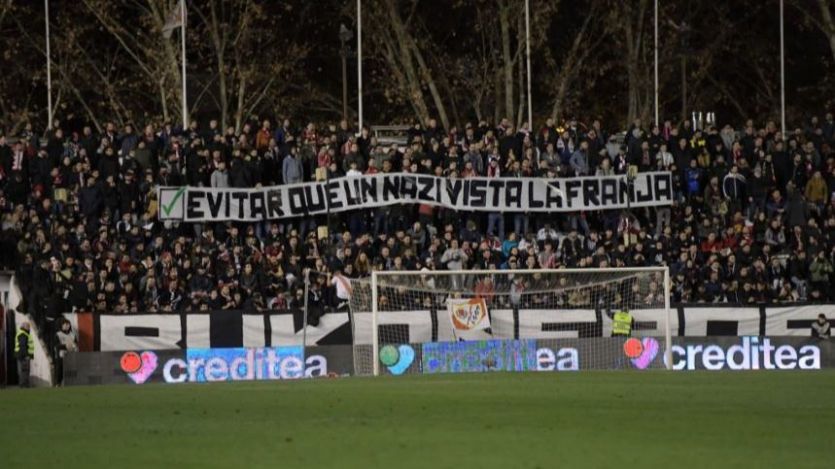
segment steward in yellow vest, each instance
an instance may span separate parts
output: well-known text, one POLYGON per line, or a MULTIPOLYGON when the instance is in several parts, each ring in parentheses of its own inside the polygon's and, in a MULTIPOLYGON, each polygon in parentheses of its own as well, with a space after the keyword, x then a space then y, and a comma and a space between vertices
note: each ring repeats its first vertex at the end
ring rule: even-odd
POLYGON ((17 362, 18 372, 18 379, 20 387, 29 387, 30 383, 30 361, 34 356, 35 344, 32 336, 30 332, 30 326, 28 322, 22 323, 15 336, 14 351, 17 362))
POLYGON ((617 311, 613 316, 613 323, 612 336, 630 336, 631 332, 633 319, 631 315, 628 311, 617 311))

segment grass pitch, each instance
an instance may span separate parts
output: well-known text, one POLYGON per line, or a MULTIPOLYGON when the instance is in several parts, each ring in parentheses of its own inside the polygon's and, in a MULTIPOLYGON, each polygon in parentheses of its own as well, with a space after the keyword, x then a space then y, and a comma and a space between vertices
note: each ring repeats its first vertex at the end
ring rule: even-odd
POLYGON ((505 373, 190 385, 153 385, 0 391, 0 467, 145 467, 219 467, 428 468, 687 467, 700 468, 833 467, 835 448, 835 372, 703 372, 673 373, 654 372, 505 373))

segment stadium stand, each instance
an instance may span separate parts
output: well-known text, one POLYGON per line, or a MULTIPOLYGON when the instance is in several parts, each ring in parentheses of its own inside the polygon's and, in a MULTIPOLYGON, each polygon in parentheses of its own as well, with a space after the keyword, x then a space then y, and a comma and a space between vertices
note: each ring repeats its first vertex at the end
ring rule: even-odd
POLYGON ((831 302, 835 245, 835 122, 831 113, 822 120, 814 118, 783 138, 773 125, 694 129, 689 121, 645 129, 639 121, 618 136, 603 129, 599 120, 587 125, 571 120, 559 126, 550 119, 533 134, 504 122, 443 129, 433 120, 401 130, 408 144, 380 144, 370 129, 354 130, 346 122, 325 126, 249 121, 240 130, 219 128, 216 120, 203 127, 194 122, 187 130, 150 124, 139 130, 107 124, 101 133, 73 123, 58 126, 39 141, 30 133, 0 140, 0 212, 2 216, 0 267, 15 269, 25 309, 41 325, 67 311, 148 312, 194 310, 285 309, 302 305, 304 270, 316 272, 309 305, 327 312, 342 304, 329 275, 338 270, 348 277, 364 276, 374 269, 446 269, 452 261, 464 268, 494 269, 670 265, 675 303, 831 302), (349 171, 426 173, 464 178, 477 175, 539 177, 623 174, 631 164, 640 171, 667 170, 674 172, 675 204, 671 207, 562 214, 506 213, 500 216, 466 213, 425 205, 397 205, 317 217, 249 223, 180 224, 159 221, 155 186, 255 187, 342 177, 349 171), (454 239, 465 256, 445 256, 454 239))

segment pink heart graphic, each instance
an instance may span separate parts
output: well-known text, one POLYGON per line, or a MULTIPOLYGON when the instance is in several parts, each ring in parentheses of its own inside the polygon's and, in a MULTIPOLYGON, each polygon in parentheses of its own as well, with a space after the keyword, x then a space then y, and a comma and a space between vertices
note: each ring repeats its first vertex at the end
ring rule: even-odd
POLYGON ((637 368, 641 369, 645 369, 650 366, 650 365, 657 355, 660 347, 658 341, 653 338, 648 337, 642 339, 642 343, 643 349, 641 354, 637 357, 631 359, 632 364, 637 368))
POLYGON ((152 374, 156 369, 158 365, 158 360, 156 354, 150 351, 141 352, 141 366, 137 371, 127 374, 136 384, 143 384, 152 374))

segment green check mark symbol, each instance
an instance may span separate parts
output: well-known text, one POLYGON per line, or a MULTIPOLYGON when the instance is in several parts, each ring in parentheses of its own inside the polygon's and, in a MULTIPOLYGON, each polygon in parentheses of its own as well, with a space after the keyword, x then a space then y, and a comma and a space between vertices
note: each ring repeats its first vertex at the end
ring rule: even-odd
POLYGON ((170 203, 167 206, 163 204, 162 208, 166 216, 169 216, 174 207, 179 199, 184 193, 186 191, 186 187, 182 187, 178 189, 170 203))

